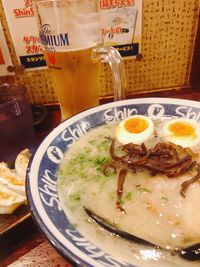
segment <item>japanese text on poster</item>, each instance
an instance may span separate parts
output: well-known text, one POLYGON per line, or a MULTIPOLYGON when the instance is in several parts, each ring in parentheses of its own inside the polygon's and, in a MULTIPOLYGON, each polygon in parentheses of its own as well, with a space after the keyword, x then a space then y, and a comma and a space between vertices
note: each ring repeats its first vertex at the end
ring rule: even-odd
POLYGON ((4 76, 11 75, 11 74, 12 73, 8 72, 7 67, 10 65, 12 65, 12 63, 9 52, 6 41, 3 31, 2 25, 0 23, 0 76, 4 76))
POLYGON ((42 48, 39 37, 38 32, 37 23, 34 14, 33 0, 2 0, 12 39, 15 50, 20 64, 24 65, 24 66, 30 70, 34 70, 35 68, 47 66, 42 52, 42 48))
POLYGON ((101 18, 101 24, 103 39, 105 45, 113 46, 118 49, 118 50, 123 57, 129 58, 136 55, 141 52, 141 42, 142 20, 142 0, 100 0, 101 18))

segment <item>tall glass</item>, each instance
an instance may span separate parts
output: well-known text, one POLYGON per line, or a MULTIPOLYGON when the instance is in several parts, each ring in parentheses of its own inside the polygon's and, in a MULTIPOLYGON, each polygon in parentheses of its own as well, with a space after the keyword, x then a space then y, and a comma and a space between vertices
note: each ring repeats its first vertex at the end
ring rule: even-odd
POLYGON ((26 89, 23 85, 17 84, 9 84, 5 83, 0 85, 0 162, 2 161, 7 162, 15 160, 18 153, 26 148, 33 149, 35 145, 35 138, 33 126, 33 120, 31 111, 31 107, 26 96, 26 89))
POLYGON ((125 98, 125 89, 126 85, 124 65, 122 59, 117 50, 111 47, 103 47, 102 42, 100 25, 99 0, 36 0, 36 12, 38 20, 40 40, 43 45, 45 56, 48 66, 52 71, 61 108, 62 119, 67 118, 81 111, 99 104, 99 79, 101 60, 108 62, 111 67, 111 71, 113 79, 114 95, 114 100, 119 100, 125 98))

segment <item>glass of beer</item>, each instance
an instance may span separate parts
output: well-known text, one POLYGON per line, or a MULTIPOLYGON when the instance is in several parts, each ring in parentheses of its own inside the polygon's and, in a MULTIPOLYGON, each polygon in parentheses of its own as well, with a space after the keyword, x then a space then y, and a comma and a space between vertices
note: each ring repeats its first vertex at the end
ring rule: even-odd
POLYGON ((44 48, 44 52, 48 67, 52 70, 52 72, 61 109, 62 120, 89 108, 99 105, 99 79, 101 62, 108 62, 110 66, 113 79, 114 96, 114 100, 119 100, 125 98, 125 88, 126 86, 125 71, 122 59, 117 50, 112 47, 107 47, 103 46, 103 42, 101 34, 100 15, 100 7, 99 0, 35 0, 36 11, 39 27, 39 34, 41 42, 44 48))

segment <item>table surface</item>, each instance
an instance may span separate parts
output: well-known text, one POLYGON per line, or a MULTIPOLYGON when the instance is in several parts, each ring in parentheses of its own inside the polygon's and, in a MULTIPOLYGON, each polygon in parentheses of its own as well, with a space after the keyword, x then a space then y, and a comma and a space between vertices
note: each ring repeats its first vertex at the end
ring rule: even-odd
MULTIPOLYGON (((37 227, 33 220, 30 215, 30 217, 9 231, 4 235, 0 237, 0 266, 2 267, 6 266, 15 267, 29 266, 34 267, 42 266, 44 267, 48 266, 52 267, 57 266, 64 266, 68 267, 73 266, 60 256, 52 246, 51 246, 37 227)), ((60 113, 59 106, 47 106, 47 115, 44 121, 39 125, 35 128, 38 143, 40 143, 50 131, 58 125, 60 121, 60 113)), ((193 100, 200 101, 200 91, 195 91, 188 89, 187 90, 183 89, 184 90, 173 90, 156 92, 141 94, 135 94, 132 98, 141 97, 169 97, 193 100)), ((112 101, 112 99, 108 99, 106 100, 102 100, 101 103, 112 101)))

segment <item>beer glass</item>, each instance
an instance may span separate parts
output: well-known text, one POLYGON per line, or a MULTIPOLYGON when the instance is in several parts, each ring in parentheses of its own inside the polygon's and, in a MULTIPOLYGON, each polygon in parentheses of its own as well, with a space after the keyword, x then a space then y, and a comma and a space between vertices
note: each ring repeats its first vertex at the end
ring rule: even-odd
POLYGON ((101 61, 108 62, 110 66, 113 79, 114 96, 114 100, 119 100, 124 98, 126 84, 124 67, 122 59, 117 50, 112 47, 104 47, 102 42, 100 19, 99 0, 35 0, 36 11, 39 27, 39 33, 41 42, 44 48, 44 52, 48 67, 51 69, 55 81, 56 89, 61 108, 62 120, 71 116, 79 112, 99 104, 99 78, 101 61))

